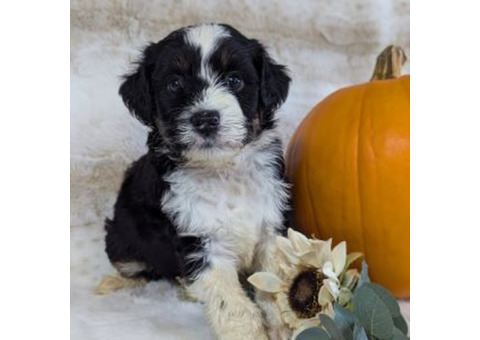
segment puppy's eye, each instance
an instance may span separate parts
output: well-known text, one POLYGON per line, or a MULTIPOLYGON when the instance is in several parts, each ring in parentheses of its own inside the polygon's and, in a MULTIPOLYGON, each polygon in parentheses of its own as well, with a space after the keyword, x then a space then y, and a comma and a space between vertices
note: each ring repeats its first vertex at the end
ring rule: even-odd
POLYGON ((235 75, 229 75, 225 78, 225 82, 228 88, 231 90, 236 92, 242 89, 244 85, 244 81, 242 80, 240 76, 233 74, 235 75))
POLYGON ((172 92, 176 92, 183 88, 183 83, 181 79, 179 78, 175 78, 170 81, 167 86, 167 89, 172 92))

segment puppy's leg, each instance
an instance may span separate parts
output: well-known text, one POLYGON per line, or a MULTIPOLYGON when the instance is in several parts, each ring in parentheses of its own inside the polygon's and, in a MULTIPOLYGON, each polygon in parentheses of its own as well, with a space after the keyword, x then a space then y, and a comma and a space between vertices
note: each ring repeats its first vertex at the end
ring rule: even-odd
MULTIPOLYGON (((286 325, 282 319, 280 310, 274 299, 273 294, 257 290, 255 296, 256 303, 260 307, 264 314, 268 333, 270 339, 279 340, 286 340, 290 339, 292 332, 290 328, 286 325)), ((277 274, 280 270, 277 264, 276 256, 275 235, 270 235, 262 245, 258 252, 257 261, 257 270, 269 272, 277 274)))
POLYGON ((242 288, 234 265, 230 263, 224 263, 217 265, 212 265, 199 274, 193 283, 188 286, 188 291, 205 304, 207 316, 216 334, 218 339, 227 340, 267 340, 268 338, 264 329, 262 314, 255 304, 251 301, 242 288))
POLYGON ((96 287, 94 292, 98 295, 104 295, 109 294, 121 289, 126 288, 133 288, 140 287, 145 285, 147 281, 141 278, 137 278, 138 274, 144 270, 145 270, 145 265, 142 263, 134 261, 127 261, 123 262, 115 262, 111 264, 117 269, 119 274, 105 276, 101 281, 96 287))

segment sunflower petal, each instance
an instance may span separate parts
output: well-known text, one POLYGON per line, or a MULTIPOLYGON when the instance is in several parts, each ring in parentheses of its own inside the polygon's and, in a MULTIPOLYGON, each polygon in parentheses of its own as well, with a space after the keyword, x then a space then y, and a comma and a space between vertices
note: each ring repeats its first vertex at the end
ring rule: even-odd
POLYGON ((343 278, 341 284, 342 286, 347 288, 351 290, 354 288, 358 281, 360 277, 360 274, 359 274, 357 269, 349 269, 344 273, 343 278))
POLYGON ((334 311, 332 303, 328 303, 323 309, 321 313, 326 315, 333 319, 335 314, 334 311))
POLYGON ((303 264, 316 268, 320 268, 321 266, 320 260, 318 255, 317 252, 316 252, 312 250, 301 256, 301 262, 303 262, 303 264))
POLYGON ((322 286, 320 289, 318 296, 318 302, 320 306, 324 306, 328 303, 332 302, 334 299, 333 297, 325 286, 326 285, 322 285, 322 286))
POLYGON ((291 249, 292 254, 293 252, 293 246, 291 242, 288 238, 282 236, 278 236, 277 235, 276 240, 277 247, 281 246, 287 249, 291 249))
POLYGON ((305 253, 311 250, 311 244, 308 239, 307 237, 300 233, 293 230, 293 229, 289 228, 287 232, 288 234, 288 238, 291 242, 295 251, 298 253, 305 253))
POLYGON ((332 251, 332 263, 333 261, 334 270, 337 276, 340 275, 343 270, 345 266, 347 256, 346 251, 346 242, 342 240, 332 251))
POLYGON ((314 316, 314 317, 306 319, 301 319, 299 323, 299 327, 303 328, 307 328, 316 326, 320 326, 320 321, 318 317, 316 316, 314 316))
POLYGON ((338 296, 339 292, 339 288, 338 286, 333 280, 329 279, 324 279, 323 282, 323 284, 329 292, 334 298, 335 300, 338 296))
POLYGON ((333 263, 329 261, 325 262, 322 268, 322 270, 323 274, 327 276, 329 279, 338 280, 336 273, 333 270, 333 263))
POLYGON ((330 239, 326 241, 317 241, 313 243, 312 242, 312 247, 315 251, 317 254, 319 261, 321 265, 327 261, 331 261, 331 244, 332 240, 330 239))
POLYGON ((363 253, 359 252, 355 252, 348 254, 346 259, 345 268, 343 269, 348 269, 349 266, 358 259, 362 257, 363 257, 363 253))
POLYGON ((276 240, 277 245, 278 249, 282 252, 285 257, 287 261, 294 265, 297 265, 301 262, 295 253, 294 249, 293 249, 291 241, 283 237, 278 236, 276 240))
POLYGON ((272 293, 276 293, 281 291, 285 289, 286 285, 282 280, 275 275, 271 273, 267 272, 257 272, 250 276, 247 280, 249 282, 258 289, 268 292, 272 293))

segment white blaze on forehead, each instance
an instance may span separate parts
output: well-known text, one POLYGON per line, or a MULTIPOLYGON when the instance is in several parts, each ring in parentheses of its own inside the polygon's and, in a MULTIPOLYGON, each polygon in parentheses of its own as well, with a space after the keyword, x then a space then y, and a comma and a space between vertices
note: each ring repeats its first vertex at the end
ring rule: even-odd
MULTIPOLYGON (((211 67, 210 63, 210 58, 217 49, 221 41, 230 36, 229 32, 222 26, 215 24, 205 24, 189 28, 185 31, 185 39, 186 43, 195 48, 199 49, 201 58, 199 74, 198 76, 206 81, 207 85, 197 97, 196 101, 191 105, 190 110, 186 113, 185 117, 188 121, 190 115, 201 110, 214 110, 219 112, 220 116, 220 126, 215 138, 215 143, 217 147, 236 149, 242 147, 244 139, 247 133, 245 116, 235 95, 230 92, 220 80, 211 67)), ((203 139, 194 130, 191 124, 186 124, 180 128, 180 133, 181 141, 186 144, 201 144, 203 139)), ((207 156, 199 154, 200 158, 207 156)))
POLYGON ((200 48, 202 56, 202 60, 209 57, 215 49, 219 40, 230 36, 227 30, 223 27, 219 25, 213 24, 204 24, 198 26, 192 27, 187 29, 186 34, 186 41, 193 46, 200 48))
POLYGON ((201 57, 201 76, 206 80, 211 80, 213 75, 208 65, 208 60, 222 39, 230 36, 229 32, 222 26, 215 24, 203 24, 201 25, 192 27, 187 29, 185 37, 186 42, 192 46, 200 49, 201 57))

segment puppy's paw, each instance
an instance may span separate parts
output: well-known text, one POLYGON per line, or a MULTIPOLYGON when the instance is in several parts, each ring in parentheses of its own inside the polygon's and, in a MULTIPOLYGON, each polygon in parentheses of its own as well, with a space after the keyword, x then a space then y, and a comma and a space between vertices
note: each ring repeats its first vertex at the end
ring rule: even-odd
POLYGON ((270 340, 287 340, 291 339, 292 333, 291 329, 286 326, 281 326, 283 327, 276 327, 268 329, 268 336, 270 340))
POLYGON ((269 337, 263 328, 253 328, 253 329, 249 327, 248 323, 241 329, 232 329, 221 334, 219 334, 218 339, 225 340, 269 340, 269 337))
POLYGON ((131 279, 116 275, 109 275, 104 277, 101 281, 95 288, 94 293, 97 295, 104 295, 109 294, 121 289, 126 288, 132 288, 144 286, 146 282, 140 279, 131 279))
POLYGON ((268 336, 263 323, 262 315, 255 305, 251 304, 249 300, 242 303, 232 305, 227 303, 221 307, 216 316, 210 315, 218 322, 214 322, 214 327, 219 339, 224 340, 268 340, 268 336))

